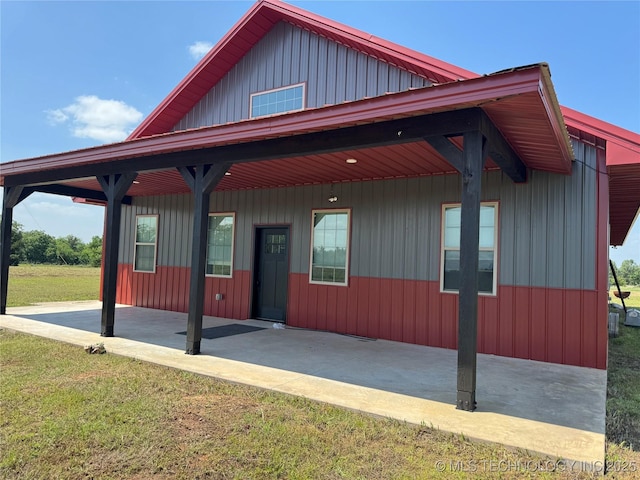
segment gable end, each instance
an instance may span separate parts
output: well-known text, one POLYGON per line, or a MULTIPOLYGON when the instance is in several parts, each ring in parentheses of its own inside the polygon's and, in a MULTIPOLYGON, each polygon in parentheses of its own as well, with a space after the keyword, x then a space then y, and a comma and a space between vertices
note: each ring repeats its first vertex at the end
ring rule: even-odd
POLYGON ((237 122, 250 118, 250 98, 252 94, 302 83, 305 83, 305 106, 310 109, 384 95, 389 92, 398 92, 432 85, 428 79, 406 71, 312 32, 283 21, 278 23, 174 126, 173 131, 237 122))

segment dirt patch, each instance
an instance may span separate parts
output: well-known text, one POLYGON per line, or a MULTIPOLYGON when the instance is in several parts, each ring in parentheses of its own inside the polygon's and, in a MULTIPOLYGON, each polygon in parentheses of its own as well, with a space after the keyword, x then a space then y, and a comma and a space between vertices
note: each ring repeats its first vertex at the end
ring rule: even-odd
POLYGON ((184 397, 176 407, 172 424, 174 432, 180 439, 199 437, 200 438, 222 438, 238 428, 246 414, 255 414, 260 411, 260 404, 251 398, 214 394, 208 394, 184 397))

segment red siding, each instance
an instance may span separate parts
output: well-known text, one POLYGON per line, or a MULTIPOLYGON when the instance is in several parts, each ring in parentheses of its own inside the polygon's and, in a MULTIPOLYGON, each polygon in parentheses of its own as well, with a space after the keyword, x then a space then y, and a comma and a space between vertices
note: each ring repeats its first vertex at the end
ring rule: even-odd
MULTIPOLYGON (((309 284, 308 274, 290 274, 287 324, 294 326, 455 349, 457 345, 458 295, 440 293, 438 282, 351 277, 348 287, 309 284)), ((479 300, 478 352, 483 353, 606 369, 606 311, 602 312, 601 296, 596 291, 504 286, 500 286, 496 297, 481 296, 479 300)), ((188 301, 188 268, 158 267, 155 274, 135 273, 130 265, 119 265, 118 303, 186 312, 188 301)), ((226 318, 248 319, 250 309, 250 271, 235 271, 232 279, 206 277, 204 314, 226 318), (223 300, 215 301, 215 293, 223 294, 223 300)))
MULTIPOLYGON (((184 312, 188 311, 189 281, 189 268, 167 267, 158 266, 154 274, 134 272, 131 264, 120 264, 118 271, 117 303, 159 309, 184 312)), ((227 318, 244 319, 248 318, 249 310, 249 298, 250 276, 248 271, 236 271, 231 279, 212 277, 207 277, 205 283, 205 293, 204 314, 227 318), (220 292, 224 298, 217 302, 214 296, 220 292)))

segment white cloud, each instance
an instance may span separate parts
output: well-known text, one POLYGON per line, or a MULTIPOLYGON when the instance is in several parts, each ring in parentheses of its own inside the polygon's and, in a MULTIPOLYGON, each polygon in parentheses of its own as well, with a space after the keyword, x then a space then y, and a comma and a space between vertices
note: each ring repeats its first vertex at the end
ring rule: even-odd
POLYGON ((52 111, 47 111, 47 116, 50 123, 50 124, 54 125, 65 122, 67 119, 68 121, 68 116, 61 110, 54 110, 52 111))
POLYGON ((213 46, 210 42, 198 41, 188 47, 190 55, 196 60, 200 60, 213 46))
POLYGON ((60 109, 46 111, 48 119, 51 124, 61 124, 71 120, 71 130, 73 135, 80 138, 88 138, 104 142, 115 142, 123 140, 127 137, 132 127, 136 125, 142 118, 142 113, 122 101, 101 99, 94 95, 78 96, 74 103, 60 109))

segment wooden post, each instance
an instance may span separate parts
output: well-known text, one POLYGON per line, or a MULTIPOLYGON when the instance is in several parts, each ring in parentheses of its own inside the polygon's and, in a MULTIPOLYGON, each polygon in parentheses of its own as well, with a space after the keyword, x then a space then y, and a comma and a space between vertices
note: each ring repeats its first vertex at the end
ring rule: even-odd
POLYGON ((108 337, 114 337, 114 326, 117 280, 118 257, 122 202, 125 195, 137 175, 136 171, 120 174, 114 174, 96 177, 102 187, 107 198, 106 225, 103 270, 101 330, 101 336, 108 337))
POLYGON ((205 278, 208 214, 209 212, 210 194, 223 177, 230 165, 226 164, 204 165, 192 167, 179 167, 178 170, 194 194, 194 221, 192 237, 192 250, 190 277, 189 306, 187 332, 186 353, 192 355, 199 354, 201 345, 205 278))
POLYGON ((13 208, 20 202, 29 196, 34 191, 21 186, 4 186, 4 190, 2 216, 0 227, 0 314, 5 315, 6 313, 10 259, 11 248, 12 238, 11 240, 13 216, 13 208))
POLYGON ((479 131, 464 133, 462 185, 460 251, 459 319, 458 324, 458 348, 457 409, 472 411, 476 409, 476 400, 475 396, 476 384, 477 328, 478 290, 478 270, 481 180, 485 154, 483 148, 484 138, 479 131))

